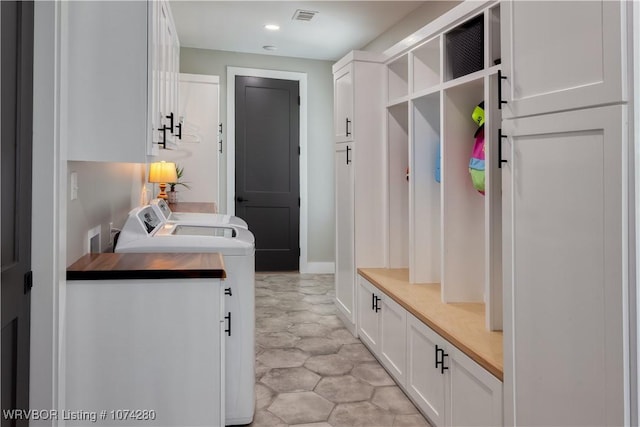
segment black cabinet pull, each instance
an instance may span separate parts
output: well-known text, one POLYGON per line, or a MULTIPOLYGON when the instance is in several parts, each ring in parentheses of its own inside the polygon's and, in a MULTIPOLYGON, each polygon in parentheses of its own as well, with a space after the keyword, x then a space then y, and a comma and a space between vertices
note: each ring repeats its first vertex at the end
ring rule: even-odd
POLYGON ((507 163, 508 161, 502 159, 502 140, 503 138, 507 138, 507 136, 502 134, 502 130, 500 127, 499 131, 498 150, 498 168, 502 168, 502 163, 507 163))
POLYGON ((502 98, 502 80, 506 80, 508 78, 505 76, 503 76, 501 70, 498 70, 498 109, 501 109, 502 105, 503 104, 507 104, 507 101, 503 101, 502 98))
POLYGON ((349 124, 352 122, 347 118, 345 118, 345 133, 347 137, 351 135, 350 129, 349 128, 349 124))
POLYGON ((347 146, 346 151, 346 164, 350 164, 351 162, 351 160, 349 156, 351 149, 349 146, 347 146))
POLYGON ((228 321, 228 325, 224 332, 227 333, 228 336, 231 336, 231 312, 229 312, 224 318, 228 321))
POLYGON ((444 352, 444 349, 440 348, 437 344, 435 347, 435 353, 436 351, 435 357, 436 361, 435 362, 435 366, 437 369, 440 365, 441 373, 442 374, 444 374, 444 371, 449 369, 448 367, 444 365, 444 358, 449 356, 448 355, 448 354, 444 352))
POLYGON ((174 114, 172 111, 169 115, 165 116, 166 118, 170 120, 170 123, 168 127, 173 133, 174 125, 174 114))
POLYGON ((178 131, 176 135, 176 136, 178 139, 182 139, 182 123, 178 123, 175 127, 179 130, 178 131))
POLYGON ((376 296, 375 299, 376 297, 375 305, 375 309, 376 313, 380 311, 381 307, 380 308, 379 303, 381 300, 382 299, 376 296))
POLYGON ((166 125, 161 128, 158 129, 158 131, 162 133, 162 141, 158 142, 158 145, 162 146, 163 149, 166 149, 166 140, 167 136, 166 135, 166 131, 170 129, 168 128, 166 125))
POLYGON ((224 293, 224 295, 231 296, 232 296, 232 292, 231 288, 225 288, 224 293))
POLYGON ((223 142, 221 138, 218 142, 219 144, 219 152, 222 153, 223 153, 223 142))
POLYGON ((375 310, 375 306, 376 304, 375 305, 376 298, 375 300, 375 296, 372 292, 372 308, 370 309, 375 310))

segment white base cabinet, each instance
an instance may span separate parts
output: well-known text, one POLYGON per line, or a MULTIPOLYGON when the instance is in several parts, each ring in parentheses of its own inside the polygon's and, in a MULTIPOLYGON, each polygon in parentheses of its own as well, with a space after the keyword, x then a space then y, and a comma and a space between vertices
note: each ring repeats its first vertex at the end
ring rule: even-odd
POLYGON ((362 341, 374 354, 434 426, 503 426, 502 399, 502 382, 434 331, 362 276, 358 276, 358 333, 362 341))

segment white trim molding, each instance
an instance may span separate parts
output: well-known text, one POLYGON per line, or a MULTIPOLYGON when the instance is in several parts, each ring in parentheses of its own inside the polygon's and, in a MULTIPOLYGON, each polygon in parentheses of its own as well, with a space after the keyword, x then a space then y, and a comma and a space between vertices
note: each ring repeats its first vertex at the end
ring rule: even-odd
MULTIPOLYGON (((226 157, 227 165, 226 187, 227 213, 232 216, 235 212, 235 86, 235 76, 244 76, 299 81, 300 109, 299 137, 300 149, 299 165, 300 181, 300 196, 301 200, 300 211, 300 243, 300 255, 299 268, 301 273, 315 273, 309 268, 317 268, 309 265, 308 258, 308 180, 307 153, 308 117, 307 74, 299 72, 246 68, 227 66, 227 153, 226 157)), ((312 263, 316 264, 334 264, 332 263, 312 263)))

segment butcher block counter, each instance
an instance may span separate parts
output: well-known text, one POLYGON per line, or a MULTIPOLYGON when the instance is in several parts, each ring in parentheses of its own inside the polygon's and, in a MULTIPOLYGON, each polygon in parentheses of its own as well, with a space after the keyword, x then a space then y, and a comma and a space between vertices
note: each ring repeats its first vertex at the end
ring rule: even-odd
POLYGON ((168 254, 134 253, 123 254, 119 253, 100 253, 96 254, 87 254, 67 268, 67 280, 145 279, 194 278, 226 278, 224 267, 223 257, 218 253, 172 253, 168 254))
POLYGON ((224 279, 226 275, 222 256, 216 253, 142 254, 133 253, 121 254, 105 253, 86 255, 68 267, 66 286, 61 296, 63 311, 62 333, 63 339, 62 357, 65 410, 86 414, 66 421, 66 426, 85 426, 89 424, 100 426, 224 426, 224 341, 223 332, 226 326, 224 315, 224 279))

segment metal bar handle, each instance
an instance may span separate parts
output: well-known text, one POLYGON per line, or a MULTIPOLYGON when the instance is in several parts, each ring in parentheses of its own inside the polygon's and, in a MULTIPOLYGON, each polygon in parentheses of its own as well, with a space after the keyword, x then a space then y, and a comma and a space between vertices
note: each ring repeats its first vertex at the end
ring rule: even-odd
POLYGON ((351 135, 350 129, 349 128, 349 124, 352 122, 347 118, 345 118, 345 133, 347 137, 351 135))
POLYGON ((502 80, 506 80, 507 78, 508 77, 502 75, 502 71, 498 69, 498 109, 501 109, 502 105, 503 104, 507 104, 507 101, 503 101, 502 98, 502 80))
POLYGON ((376 307, 375 309, 376 313, 380 311, 381 308, 378 303, 381 301, 381 298, 376 296, 376 307))
POLYGON ((224 318, 228 321, 227 325, 228 325, 224 332, 227 333, 228 336, 231 336, 231 312, 229 312, 224 318))
POLYGON ((350 164, 351 162, 351 158, 350 160, 349 156, 351 149, 349 146, 347 146, 346 151, 346 164, 350 164))
POLYGON ((498 150, 498 168, 502 168, 502 163, 508 163, 508 161, 503 159, 502 158, 502 140, 503 138, 507 138, 507 136, 502 134, 502 130, 500 127, 499 131, 498 150))

